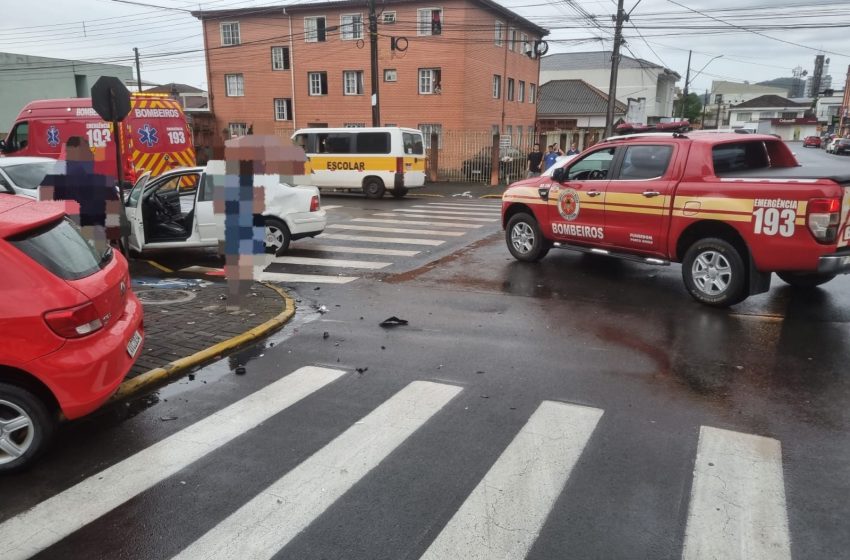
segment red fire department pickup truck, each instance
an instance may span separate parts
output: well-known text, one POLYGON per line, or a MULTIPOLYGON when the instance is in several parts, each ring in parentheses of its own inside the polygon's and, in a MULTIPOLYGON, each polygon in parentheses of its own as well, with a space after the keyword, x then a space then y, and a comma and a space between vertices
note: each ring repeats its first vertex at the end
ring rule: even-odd
POLYGON ((518 261, 538 261, 553 247, 624 258, 657 265, 681 262, 684 284, 692 296, 704 304, 721 307, 736 304, 751 295, 768 291, 772 272, 793 286, 808 287, 820 285, 850 270, 850 176, 825 176, 812 169, 801 168, 788 147, 774 136, 693 132, 665 134, 637 134, 605 139, 551 175, 513 183, 503 195, 502 221, 509 250, 518 261))

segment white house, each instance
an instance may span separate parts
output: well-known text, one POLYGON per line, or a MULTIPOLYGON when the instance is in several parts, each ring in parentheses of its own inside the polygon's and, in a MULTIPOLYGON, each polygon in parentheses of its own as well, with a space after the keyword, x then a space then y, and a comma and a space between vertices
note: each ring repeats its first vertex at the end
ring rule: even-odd
POLYGON ((837 91, 831 96, 818 97, 815 109, 815 114, 818 121, 824 129, 831 126, 837 128, 839 124, 844 98, 844 91, 837 91))
POLYGON ((712 83, 710 100, 715 100, 718 94, 722 95, 723 104, 730 105, 728 104, 736 105, 765 95, 769 95, 787 97, 789 93, 788 89, 762 85, 714 80, 712 83))
POLYGON ((806 136, 817 135, 818 118, 810 114, 810 103, 797 103, 786 98, 774 95, 764 95, 733 106, 729 109, 730 127, 735 128, 747 128, 756 129, 760 132, 779 135, 783 140, 800 140, 806 136))
MULTIPOLYGON (((681 77, 678 73, 648 61, 621 55, 615 99, 619 102, 630 107, 629 116, 630 122, 653 124, 659 122, 663 118, 672 116, 675 96, 675 84, 681 77)), ((582 80, 607 95, 609 87, 612 51, 586 52, 554 54, 541 58, 540 84, 555 80, 582 80)))

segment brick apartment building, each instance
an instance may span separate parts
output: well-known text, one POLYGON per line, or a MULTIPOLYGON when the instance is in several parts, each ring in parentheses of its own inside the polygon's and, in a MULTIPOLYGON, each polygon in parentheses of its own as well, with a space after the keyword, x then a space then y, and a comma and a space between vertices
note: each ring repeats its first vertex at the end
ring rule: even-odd
MULTIPOLYGON (((192 12, 203 22, 210 102, 219 131, 225 136, 247 133, 289 135, 294 129, 311 126, 371 126, 371 79, 367 4, 365 0, 303 4, 287 6, 192 12)), ((534 129, 540 58, 526 55, 548 32, 490 0, 446 0, 438 3, 415 0, 387 0, 380 4, 378 19, 381 124, 419 128, 426 132, 468 131, 509 133, 529 137, 534 129), (392 37, 397 39, 398 49, 391 49, 392 37)))

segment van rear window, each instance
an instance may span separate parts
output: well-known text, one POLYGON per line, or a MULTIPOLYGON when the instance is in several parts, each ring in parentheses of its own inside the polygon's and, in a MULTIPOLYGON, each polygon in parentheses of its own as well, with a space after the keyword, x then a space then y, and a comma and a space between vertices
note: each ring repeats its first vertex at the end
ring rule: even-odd
POLYGON ((362 154, 390 154, 390 134, 386 132, 361 132, 356 135, 356 149, 355 153, 362 154))
POLYGON ((410 155, 424 155, 424 148, 421 134, 411 133, 407 133, 403 133, 404 153, 410 155))
POLYGON ((111 248, 103 255, 98 255, 90 243, 86 240, 73 222, 66 218, 9 240, 11 244, 55 275, 65 280, 76 280, 87 277, 97 272, 111 259, 111 248))

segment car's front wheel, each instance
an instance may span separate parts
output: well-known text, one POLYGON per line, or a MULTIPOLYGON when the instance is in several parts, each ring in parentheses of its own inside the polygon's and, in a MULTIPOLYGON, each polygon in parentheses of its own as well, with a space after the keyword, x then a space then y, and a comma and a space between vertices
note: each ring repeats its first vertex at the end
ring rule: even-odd
POLYGON ((828 282, 835 278, 835 274, 812 273, 792 272, 778 272, 777 275, 786 283, 796 288, 809 289, 819 286, 828 282))
POLYGON ((284 254, 288 249, 291 239, 291 234, 286 224, 281 220, 274 218, 266 218, 265 223, 265 253, 277 256, 284 254))
POLYGON ((533 262, 541 259, 547 254, 551 247, 551 242, 543 237, 542 232, 536 219, 527 213, 518 213, 509 219, 506 229, 506 243, 511 254, 518 260, 528 262, 533 262))
POLYGON ((737 249, 728 241, 717 238, 705 238, 694 243, 687 251, 682 262, 683 281, 690 294, 698 301, 707 305, 718 307, 727 307, 743 301, 746 297, 746 270, 743 259, 737 249))
POLYGON ((0 382, 0 473, 16 471, 27 467, 40 455, 47 446, 52 437, 56 423, 48 408, 40 399, 30 392, 17 386, 0 382))

